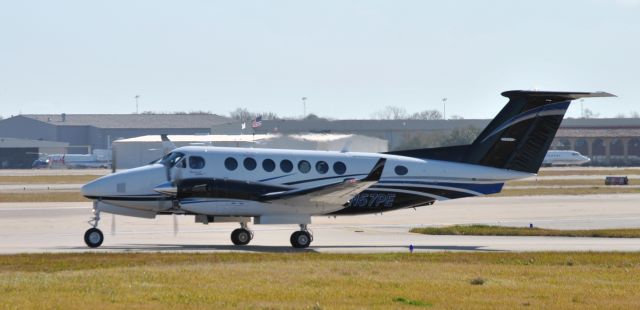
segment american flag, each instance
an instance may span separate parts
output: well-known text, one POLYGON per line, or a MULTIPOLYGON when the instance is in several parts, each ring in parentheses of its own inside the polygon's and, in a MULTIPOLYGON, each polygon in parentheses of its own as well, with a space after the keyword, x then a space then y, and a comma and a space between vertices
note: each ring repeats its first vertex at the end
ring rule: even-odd
POLYGON ((262 126, 262 116, 257 116, 252 122, 252 128, 258 128, 262 126))

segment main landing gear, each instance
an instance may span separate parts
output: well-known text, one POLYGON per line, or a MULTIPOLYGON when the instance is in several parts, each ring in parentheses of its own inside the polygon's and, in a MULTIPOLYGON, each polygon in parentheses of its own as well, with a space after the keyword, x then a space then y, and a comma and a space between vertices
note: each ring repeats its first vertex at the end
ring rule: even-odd
POLYGON ((300 224, 300 231, 297 231, 292 234, 290 238, 291 245, 295 248, 307 248, 313 240, 313 235, 309 232, 306 224, 300 224))
POLYGON ((235 229, 231 234, 231 241, 236 245, 247 245, 253 238, 253 233, 247 229, 247 223, 239 223, 241 224, 241 228, 235 229))
POLYGON ((95 215, 88 223, 93 226, 85 232, 84 236, 84 240, 87 245, 92 248, 98 247, 102 244, 104 240, 104 236, 100 229, 97 228, 100 218, 100 211, 94 211, 95 215))

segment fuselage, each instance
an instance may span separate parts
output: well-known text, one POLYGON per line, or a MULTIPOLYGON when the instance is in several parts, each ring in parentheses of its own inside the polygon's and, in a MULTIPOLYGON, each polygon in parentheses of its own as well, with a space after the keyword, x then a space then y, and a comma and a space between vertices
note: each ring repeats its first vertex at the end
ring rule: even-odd
POLYGON ((590 162, 590 158, 582 155, 578 151, 562 150, 551 150, 547 152, 543 161, 543 164, 548 165, 581 165, 590 162))
POLYGON ((179 182, 181 187, 177 194, 182 211, 197 214, 229 216, 258 216, 268 214, 287 214, 296 213, 313 215, 374 213, 395 209, 428 205, 435 201, 498 193, 505 181, 532 176, 528 173, 476 165, 434 160, 427 160, 387 154, 269 149, 259 149, 192 146, 175 149, 161 161, 145 166, 119 172, 98 179, 82 187, 83 195, 89 198, 122 207, 155 212, 164 212, 175 209, 174 198, 162 194, 162 187, 179 182), (322 204, 292 205, 285 203, 259 201, 256 197, 268 192, 321 187, 352 178, 356 179, 365 177, 380 158, 386 158, 386 163, 382 175, 377 183, 344 203, 332 205, 322 204))

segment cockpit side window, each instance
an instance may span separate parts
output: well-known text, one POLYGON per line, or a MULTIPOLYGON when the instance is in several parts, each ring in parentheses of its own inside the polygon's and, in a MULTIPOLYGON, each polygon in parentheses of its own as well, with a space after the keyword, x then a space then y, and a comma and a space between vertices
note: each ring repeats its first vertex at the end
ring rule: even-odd
POLYGON ((160 163, 170 168, 174 167, 180 160, 184 158, 184 154, 179 152, 171 152, 164 156, 160 161, 160 163))

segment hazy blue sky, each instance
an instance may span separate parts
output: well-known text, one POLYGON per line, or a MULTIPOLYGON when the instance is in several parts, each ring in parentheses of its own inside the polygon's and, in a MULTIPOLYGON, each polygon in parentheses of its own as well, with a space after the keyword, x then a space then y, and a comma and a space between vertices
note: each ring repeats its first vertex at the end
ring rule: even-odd
MULTIPOLYGON (((447 97, 447 115, 457 114, 467 118, 491 118, 506 102, 499 92, 512 89, 607 91, 617 94, 619 98, 585 100, 585 107, 605 117, 640 109, 640 0, 513 1, 208 1, 58 1, 0 0, 0 114, 6 117, 21 113, 130 113, 135 111, 135 95, 140 94, 140 111, 181 111, 206 110, 223 115, 238 107, 261 111, 272 111, 284 116, 302 115, 301 97, 308 97, 308 112, 336 118, 365 118, 388 105, 402 106, 410 112, 442 108, 441 97, 447 97)), ((569 110, 569 116, 580 116, 579 103, 569 110)))

